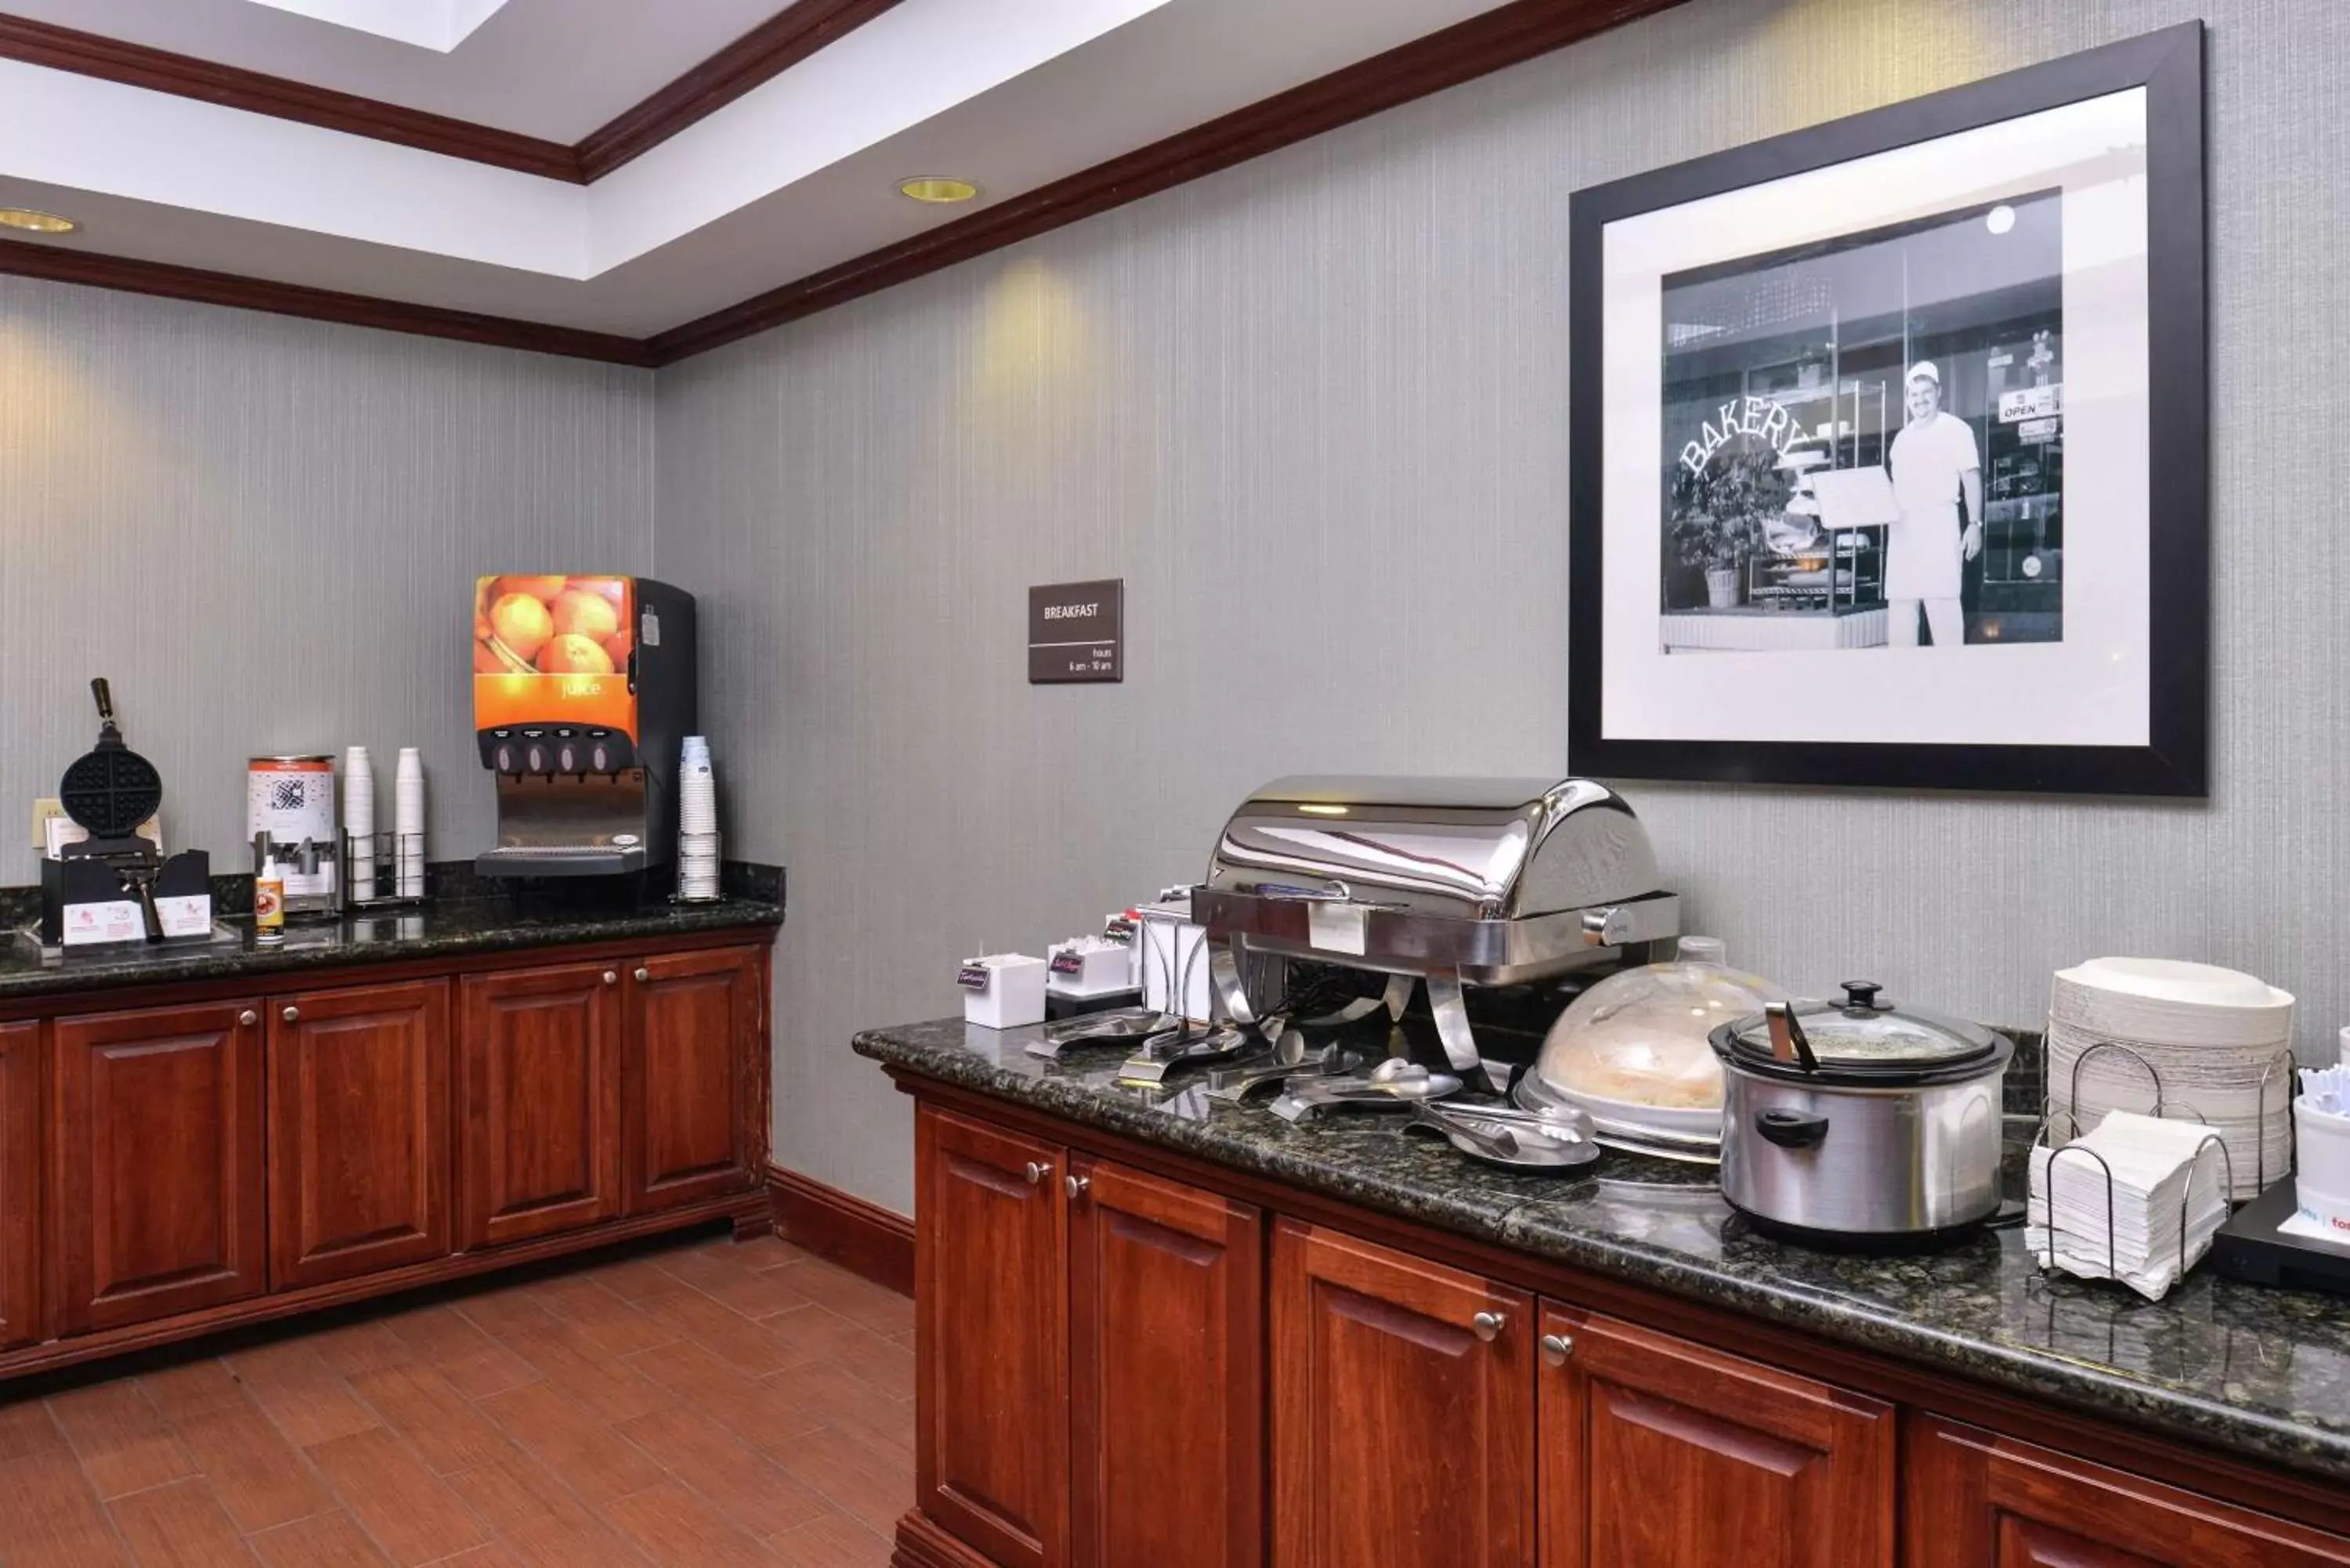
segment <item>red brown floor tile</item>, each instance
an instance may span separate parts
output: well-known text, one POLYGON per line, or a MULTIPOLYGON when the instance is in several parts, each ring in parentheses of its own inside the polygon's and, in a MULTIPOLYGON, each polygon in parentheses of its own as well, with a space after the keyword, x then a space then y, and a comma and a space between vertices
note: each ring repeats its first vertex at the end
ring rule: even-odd
POLYGON ((306 1336, 280 1341, 228 1356, 228 1366, 294 1446, 304 1449, 379 1426, 378 1418, 350 1392, 346 1383, 329 1368, 310 1339, 306 1336))
POLYGON ((141 1568, 254 1568, 258 1561, 205 1480, 200 1478, 177 1481, 117 1499, 108 1507, 116 1529, 141 1568))
POLYGON ((83 1386, 50 1399, 50 1409, 98 1496, 106 1499, 150 1488, 193 1474, 193 1468, 182 1446, 148 1401, 136 1377, 83 1386))
POLYGON ((417 1568, 492 1539, 460 1497, 429 1470, 391 1431, 380 1428, 330 1440, 308 1449, 309 1458, 374 1543, 400 1568, 417 1568))
POLYGON ((411 1364, 380 1368, 349 1379, 352 1387, 394 1431, 405 1438, 430 1469, 442 1476, 505 1458, 511 1450, 510 1441, 432 1366, 411 1364))
POLYGON ((183 1418, 175 1428, 182 1445, 232 1519, 247 1533, 258 1532, 333 1509, 334 1500, 305 1458, 264 1414, 248 1403, 235 1407, 208 1411, 183 1418))
POLYGON ((834 1511, 822 1496, 700 1412, 681 1407, 648 1415, 620 1426, 619 1431, 719 1509, 726 1517, 753 1535, 768 1536, 801 1526, 834 1511))
POLYGON ((0 1406, 0 1563, 9 1568, 234 1563, 267 1568, 621 1568, 740 1563, 800 1568, 883 1568, 890 1529, 913 1496, 909 1310, 892 1297, 784 1241, 701 1241, 359 1317, 139 1374, 0 1406))
POLYGON ((768 1540, 769 1549, 783 1568, 886 1568, 891 1552, 889 1539, 844 1514, 835 1514, 768 1540))
POLYGON ((111 1568, 130 1562, 71 1452, 60 1448, 0 1465, 0 1494, 10 1505, 0 1511, 0 1562, 49 1568, 111 1568))
POLYGON ((349 1516, 339 1511, 308 1518, 247 1538, 266 1568, 384 1568, 388 1562, 349 1516))

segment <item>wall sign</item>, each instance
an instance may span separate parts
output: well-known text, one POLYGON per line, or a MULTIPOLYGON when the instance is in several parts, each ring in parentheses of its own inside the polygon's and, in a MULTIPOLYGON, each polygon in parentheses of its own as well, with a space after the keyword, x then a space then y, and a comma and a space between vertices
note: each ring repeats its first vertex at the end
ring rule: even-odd
POLYGON ((1028 678, 1031 684, 1123 681, 1123 579, 1104 580, 1033 587, 1028 597, 1028 678))

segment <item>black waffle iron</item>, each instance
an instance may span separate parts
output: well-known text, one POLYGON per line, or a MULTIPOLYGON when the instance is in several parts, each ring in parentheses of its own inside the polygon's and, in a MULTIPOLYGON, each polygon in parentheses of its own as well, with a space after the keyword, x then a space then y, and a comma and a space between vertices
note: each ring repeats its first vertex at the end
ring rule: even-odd
POLYGON ((57 790, 62 810, 89 836, 63 848, 59 860, 44 862, 43 942, 62 941, 65 905, 136 898, 140 907, 146 938, 151 942, 163 940, 162 925, 155 901, 157 895, 208 891, 208 857, 196 851, 163 860, 160 846, 138 832, 161 806, 164 789, 155 766, 128 747, 114 716, 108 682, 101 677, 90 682, 101 725, 96 746, 68 767, 57 790))

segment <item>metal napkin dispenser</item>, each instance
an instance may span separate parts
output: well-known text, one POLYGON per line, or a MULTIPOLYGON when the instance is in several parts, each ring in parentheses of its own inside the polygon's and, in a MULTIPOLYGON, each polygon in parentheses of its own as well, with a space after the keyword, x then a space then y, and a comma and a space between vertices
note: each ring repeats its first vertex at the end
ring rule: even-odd
POLYGON ((1647 945, 1679 934, 1679 898, 1659 888, 1655 857, 1643 826, 1620 795, 1592 781, 1457 777, 1295 776, 1255 790, 1224 826, 1205 882, 1193 892, 1192 915, 1220 949, 1322 961, 1424 980, 1449 1053, 1462 1068, 1474 1064, 1460 986, 1516 984, 1628 957, 1647 958, 1647 945))

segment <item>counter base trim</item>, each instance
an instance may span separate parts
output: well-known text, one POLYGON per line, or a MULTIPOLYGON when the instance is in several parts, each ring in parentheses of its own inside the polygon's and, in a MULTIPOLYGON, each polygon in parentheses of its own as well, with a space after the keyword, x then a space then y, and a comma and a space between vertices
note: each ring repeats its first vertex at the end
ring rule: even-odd
POLYGON ((871 1282, 910 1298, 913 1294, 915 1270, 913 1220, 797 1172, 770 1164, 766 1175, 775 1234, 871 1282))

